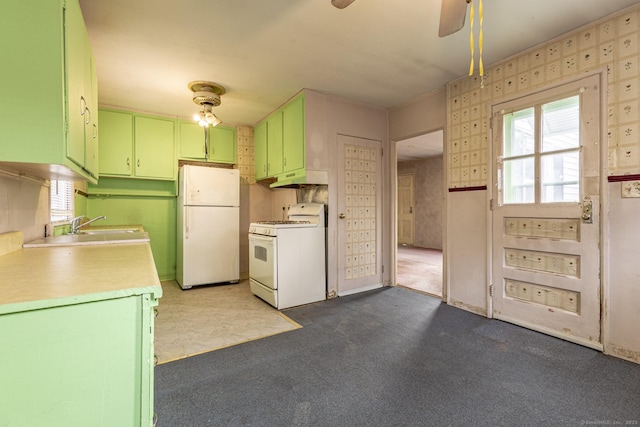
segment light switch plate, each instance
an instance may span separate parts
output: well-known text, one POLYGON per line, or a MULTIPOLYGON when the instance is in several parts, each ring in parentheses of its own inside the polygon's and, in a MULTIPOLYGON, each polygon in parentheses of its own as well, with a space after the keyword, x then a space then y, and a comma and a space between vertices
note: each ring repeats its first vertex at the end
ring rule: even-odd
POLYGON ((640 198, 640 181, 624 181, 622 184, 622 198, 640 198))

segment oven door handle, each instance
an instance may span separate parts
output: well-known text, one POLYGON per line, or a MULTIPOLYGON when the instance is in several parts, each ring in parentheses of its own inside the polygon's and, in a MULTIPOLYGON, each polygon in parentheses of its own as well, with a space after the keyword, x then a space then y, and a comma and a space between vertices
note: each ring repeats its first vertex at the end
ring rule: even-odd
POLYGON ((253 234, 250 234, 249 236, 249 240, 253 240, 258 241, 273 243, 274 239, 274 237, 269 236, 265 236, 253 234))

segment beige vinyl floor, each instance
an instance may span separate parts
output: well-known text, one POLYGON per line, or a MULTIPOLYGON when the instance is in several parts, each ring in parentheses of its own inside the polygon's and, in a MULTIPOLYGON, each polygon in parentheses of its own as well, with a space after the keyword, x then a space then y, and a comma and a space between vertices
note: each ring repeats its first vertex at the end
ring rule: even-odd
POLYGON ((155 353, 159 363, 164 363, 300 328, 301 326, 251 293, 247 279, 235 284, 214 285, 195 287, 183 291, 175 281, 162 282, 163 294, 158 306, 158 315, 155 320, 155 353))
POLYGON ((399 245, 397 252, 397 284, 401 286, 405 287, 437 297, 442 298, 443 292, 443 256, 442 251, 438 250, 405 245, 399 245))

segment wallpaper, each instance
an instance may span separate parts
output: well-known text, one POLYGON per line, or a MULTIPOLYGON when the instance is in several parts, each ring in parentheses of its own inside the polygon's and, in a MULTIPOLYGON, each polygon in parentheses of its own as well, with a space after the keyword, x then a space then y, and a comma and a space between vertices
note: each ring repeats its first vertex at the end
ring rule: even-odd
POLYGON ((398 175, 414 174, 414 246, 441 250, 443 235, 442 229, 444 204, 443 193, 443 156, 439 156, 413 161, 398 162, 397 167, 398 175))
POLYGON ((254 149, 254 129, 250 126, 239 126, 236 128, 237 150, 237 167, 240 172, 240 179, 243 184, 251 184, 255 183, 254 149))
MULTIPOLYGON (((567 34, 486 69, 483 88, 478 74, 450 82, 447 86, 448 99, 447 106, 449 120, 448 127, 448 188, 471 187, 488 185, 488 105, 545 87, 580 75, 588 71, 607 68, 607 83, 608 175, 640 174, 640 81, 639 72, 640 52, 640 5, 567 34)), ((483 50, 488 51, 492 46, 485 46, 483 50)))

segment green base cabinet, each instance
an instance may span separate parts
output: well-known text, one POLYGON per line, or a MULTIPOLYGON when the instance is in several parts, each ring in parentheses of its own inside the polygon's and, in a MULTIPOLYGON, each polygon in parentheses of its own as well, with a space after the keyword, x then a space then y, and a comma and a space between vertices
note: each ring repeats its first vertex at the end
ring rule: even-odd
POLYGON ((154 307, 158 302, 151 293, 121 297, 105 295, 103 299, 80 303, 68 299, 45 308, 0 314, 0 334, 3 342, 0 351, 0 364, 3 378, 0 390, 0 425, 34 427, 103 426, 136 427, 153 425, 153 372, 154 366, 153 343, 154 307))
POLYGON ((80 179, 95 182, 98 175, 97 165, 98 139, 96 122, 97 84, 91 49, 78 0, 51 0, 43 2, 28 1, 10 2, 3 5, 2 20, 0 27, 0 56, 7 65, 0 69, 0 150, 0 162, 3 168, 47 179, 80 179))
POLYGON ((183 160, 191 160, 217 163, 236 164, 236 133, 235 128, 223 126, 209 127, 209 141, 208 146, 205 141, 205 132, 203 128, 196 123, 185 121, 178 121, 179 135, 179 158, 183 160))

